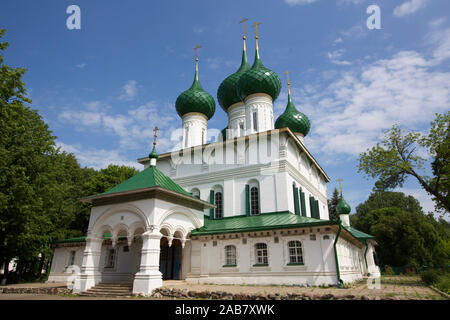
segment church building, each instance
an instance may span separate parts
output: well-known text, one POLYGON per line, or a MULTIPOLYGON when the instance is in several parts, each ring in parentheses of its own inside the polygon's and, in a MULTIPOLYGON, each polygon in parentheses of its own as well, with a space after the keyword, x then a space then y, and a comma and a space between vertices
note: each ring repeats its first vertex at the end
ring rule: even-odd
POLYGON ((79 266, 80 273, 75 277, 74 292, 83 292, 101 283, 128 282, 134 293, 149 294, 167 279, 182 279, 192 283, 275 285, 340 285, 357 281, 368 275, 377 276, 380 272, 374 261, 375 241, 374 237, 352 228, 349 219, 350 207, 345 201, 341 192, 338 207, 339 221, 329 221, 326 184, 331 180, 306 147, 304 137, 309 133, 311 124, 307 116, 295 108, 290 91, 289 72, 287 72, 288 100, 285 111, 274 121, 273 105, 281 90, 281 82, 277 74, 263 65, 258 45, 257 22, 255 25, 256 50, 253 65, 248 64, 244 29, 242 58, 240 67, 220 84, 217 93, 217 100, 228 116, 228 122, 215 141, 207 143, 208 120, 215 114, 215 99, 203 89, 199 80, 197 48, 194 80, 190 88, 179 95, 174 106, 181 119, 182 136, 181 149, 157 155, 156 149, 157 127, 153 147, 149 156, 138 159, 144 170, 108 191, 80 200, 92 205, 87 235, 83 237, 56 241, 49 282, 66 281, 72 276, 73 266, 79 266))

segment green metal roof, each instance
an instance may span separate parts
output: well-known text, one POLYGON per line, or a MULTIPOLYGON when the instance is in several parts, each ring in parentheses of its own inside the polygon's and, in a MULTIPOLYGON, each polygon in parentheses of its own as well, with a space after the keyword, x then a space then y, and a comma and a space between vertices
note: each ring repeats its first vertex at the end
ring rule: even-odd
POLYGON ((237 93, 236 85, 240 78, 246 71, 251 70, 247 60, 246 50, 244 48, 242 55, 242 59, 240 68, 234 73, 226 78, 220 85, 217 92, 217 99, 222 108, 226 112, 229 107, 234 104, 238 102, 242 101, 237 93))
POLYGON ((205 216, 203 227, 196 229, 191 232, 191 236, 227 233, 268 230, 273 229, 299 227, 309 226, 338 224, 335 221, 322 220, 296 215, 288 211, 282 211, 284 212, 265 213, 253 216, 237 216, 214 220, 212 220, 205 216))
MULTIPOLYGON (((80 237, 71 238, 67 239, 59 240, 54 241, 55 244, 62 243, 70 243, 85 242, 86 238, 86 236, 82 236, 80 237)), ((103 237, 105 240, 111 238, 111 234, 112 233, 106 232, 103 237)), ((118 239, 121 240, 126 239, 127 237, 122 236, 118 239)))
POLYGON ((343 226, 344 228, 345 229, 350 233, 356 238, 360 240, 363 239, 371 239, 375 238, 374 236, 367 234, 354 228, 350 227, 343 226))
POLYGON ((351 208, 349 204, 344 200, 342 193, 341 192, 341 196, 339 201, 336 207, 336 210, 339 215, 342 214, 349 214, 351 210, 351 208))
POLYGON ((177 112, 181 117, 186 114, 192 112, 202 113, 209 119, 214 115, 215 109, 215 102, 212 96, 205 91, 202 87, 199 81, 198 75, 198 71, 196 69, 194 80, 190 88, 179 95, 176 101, 176 108, 177 112))
POLYGON ((255 58, 254 63, 251 69, 244 73, 239 79, 237 83, 238 96, 243 100, 248 96, 252 94, 259 93, 264 93, 270 95, 274 102, 279 95, 281 88, 281 82, 276 73, 269 69, 268 69, 263 65, 259 55, 259 51, 258 48, 255 52, 255 58))
POLYGON ((308 133, 311 125, 309 120, 307 116, 301 112, 296 109, 292 101, 291 95, 289 93, 288 98, 288 103, 284 112, 277 119, 275 123, 275 128, 280 129, 284 127, 288 127, 292 132, 297 133, 302 133, 305 137, 308 133))
POLYGON ((185 190, 168 177, 161 172, 156 166, 150 166, 132 177, 100 195, 104 195, 142 189, 158 186, 166 189, 186 195, 191 196, 191 194, 185 190))

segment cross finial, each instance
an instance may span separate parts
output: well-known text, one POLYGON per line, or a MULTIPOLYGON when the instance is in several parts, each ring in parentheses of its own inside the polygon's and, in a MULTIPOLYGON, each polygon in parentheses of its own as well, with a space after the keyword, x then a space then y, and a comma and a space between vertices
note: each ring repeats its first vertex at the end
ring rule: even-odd
POLYGON ((342 189, 341 182, 344 180, 342 178, 338 178, 337 181, 339 182, 340 190, 341 195, 342 193, 342 189))
POLYGON ((155 125, 153 132, 154 130, 154 140, 153 144, 154 146, 156 145, 157 133, 157 131, 160 129, 156 126, 155 125))
POLYGON ((255 28, 255 38, 258 39, 257 26, 261 24, 262 23, 256 22, 252 25, 251 26, 255 28))
POLYGON ((288 93, 289 95, 290 93, 290 86, 289 73, 292 73, 288 70, 286 70, 286 72, 282 73, 287 75, 287 77, 288 93))
POLYGON ((202 47, 198 45, 195 45, 197 46, 193 49, 196 50, 196 61, 198 61, 198 49, 202 47))
POLYGON ((245 32, 245 22, 249 20, 246 18, 244 18, 240 21, 238 22, 243 24, 243 37, 244 41, 246 39, 245 32))

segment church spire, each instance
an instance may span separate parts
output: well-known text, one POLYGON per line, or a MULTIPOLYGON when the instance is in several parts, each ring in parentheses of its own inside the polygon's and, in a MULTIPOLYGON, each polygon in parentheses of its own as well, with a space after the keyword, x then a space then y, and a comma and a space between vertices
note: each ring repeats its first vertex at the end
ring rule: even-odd
POLYGON ((156 166, 156 161, 158 157, 158 155, 156 152, 156 147, 157 131, 160 129, 156 126, 155 125, 153 132, 154 130, 154 137, 153 148, 150 154, 149 153, 150 162, 150 166, 156 166))
POLYGON ((198 55, 198 49, 202 47, 198 45, 195 45, 197 46, 193 49, 196 50, 195 71, 194 80, 190 88, 191 89, 203 90, 203 89, 199 81, 198 68, 198 60, 199 62, 198 55))
POLYGON ((264 67, 261 61, 259 53, 258 36, 257 26, 261 24, 262 23, 256 22, 251 26, 255 28, 255 39, 256 43, 255 52, 255 56, 254 65, 253 63, 252 69, 263 67, 264 67))
POLYGON ((245 26, 245 22, 249 20, 246 18, 244 18, 238 22, 243 24, 243 48, 242 59, 240 67, 237 71, 238 72, 244 72, 248 70, 250 68, 248 62, 246 50, 246 41, 245 26))

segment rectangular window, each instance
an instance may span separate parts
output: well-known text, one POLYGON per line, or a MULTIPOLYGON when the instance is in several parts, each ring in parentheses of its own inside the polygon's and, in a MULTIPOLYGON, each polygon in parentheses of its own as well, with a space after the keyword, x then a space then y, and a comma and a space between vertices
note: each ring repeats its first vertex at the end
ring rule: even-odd
POLYGON ((267 245, 264 243, 259 243, 255 245, 256 257, 255 256, 256 264, 262 265, 263 264, 267 265, 268 263, 267 245))
POLYGON ((244 124, 242 123, 239 124, 240 131, 239 136, 244 136, 244 124))
POLYGON ((257 116, 257 112, 255 112, 257 111, 253 112, 253 128, 256 133, 258 130, 257 116))

